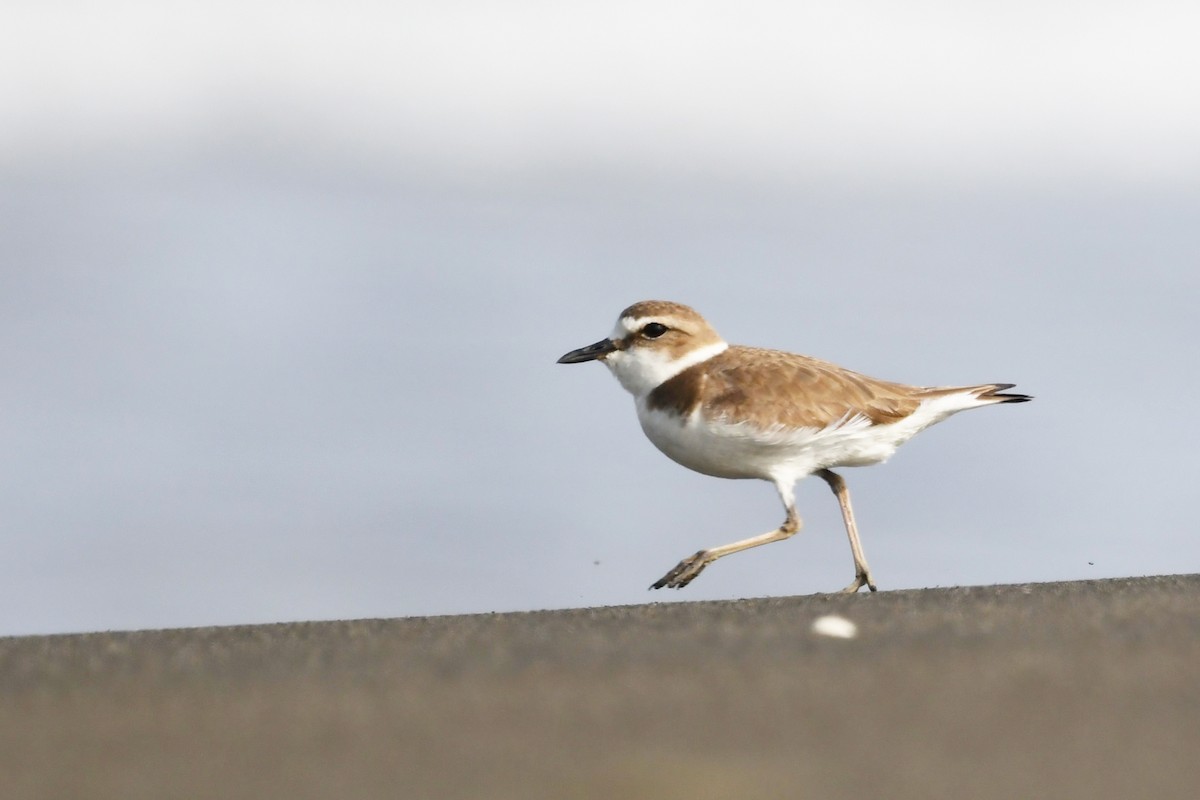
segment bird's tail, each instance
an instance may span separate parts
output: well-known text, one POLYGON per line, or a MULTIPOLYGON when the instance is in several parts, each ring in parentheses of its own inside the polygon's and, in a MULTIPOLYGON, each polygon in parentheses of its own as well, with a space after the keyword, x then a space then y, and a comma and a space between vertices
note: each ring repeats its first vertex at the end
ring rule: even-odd
POLYGON ((928 389, 923 393, 929 397, 934 397, 954 395, 967 395, 975 400, 977 405, 989 405, 993 404, 1027 402, 1034 398, 1026 394, 1004 392, 1005 390, 1013 388, 1016 384, 1004 383, 970 386, 948 387, 939 387, 928 389))
POLYGON ((1019 393, 1010 393, 1003 391, 1013 388, 1016 384, 992 384, 971 388, 978 391, 977 398, 981 401, 989 401, 994 404, 1001 403, 1010 403, 1027 402, 1033 399, 1032 396, 1019 393))

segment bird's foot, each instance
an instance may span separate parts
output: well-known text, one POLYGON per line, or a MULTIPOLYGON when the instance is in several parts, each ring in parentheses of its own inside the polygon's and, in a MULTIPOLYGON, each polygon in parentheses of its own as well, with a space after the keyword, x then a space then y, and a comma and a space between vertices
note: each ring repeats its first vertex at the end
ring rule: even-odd
POLYGON ((867 586, 871 592, 877 591, 877 587, 869 571, 861 571, 856 573, 855 580, 849 585, 843 589, 841 593, 848 594, 852 594, 857 593, 862 586, 867 586))
POLYGON ((703 569, 714 560, 706 550, 701 550, 683 560, 650 587, 651 589, 670 588, 680 589, 684 587, 698 576, 703 569))

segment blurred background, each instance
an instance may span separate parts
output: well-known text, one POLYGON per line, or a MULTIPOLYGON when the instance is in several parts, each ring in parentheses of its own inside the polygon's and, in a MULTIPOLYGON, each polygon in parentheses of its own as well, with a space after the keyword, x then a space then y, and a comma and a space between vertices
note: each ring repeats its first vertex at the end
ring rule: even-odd
POLYGON ((1189 572, 1200 569, 1194 513, 1200 231, 1200 7, 1174 2, 1014 2, 994 7, 954 2, 731 3, 371 2, 8 2, 0 23, 0 634, 479 612, 806 593, 840 589, 854 574, 835 499, 819 480, 797 487, 804 531, 792 540, 725 559, 680 593, 645 588, 691 551, 775 528, 784 513, 768 483, 710 479, 672 464, 642 437, 631 400, 600 365, 556 366, 558 355, 607 335, 620 309, 639 299, 666 298, 696 306, 728 340, 813 354, 869 374, 919 384, 1014 382, 1037 401, 964 414, 921 435, 884 466, 847 471, 867 554, 882 589, 1189 572))

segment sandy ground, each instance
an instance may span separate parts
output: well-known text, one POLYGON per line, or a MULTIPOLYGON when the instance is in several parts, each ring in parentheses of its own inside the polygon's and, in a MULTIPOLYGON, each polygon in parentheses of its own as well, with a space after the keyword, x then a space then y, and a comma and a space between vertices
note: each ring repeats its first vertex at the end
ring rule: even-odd
POLYGON ((0 639, 0 797, 7 798, 564 798, 1192 798, 1200 796, 1200 575, 1084 582, 815 596, 510 614, 315 623, 0 639), (812 621, 836 613, 858 624, 856 639, 837 639, 812 633, 812 621))

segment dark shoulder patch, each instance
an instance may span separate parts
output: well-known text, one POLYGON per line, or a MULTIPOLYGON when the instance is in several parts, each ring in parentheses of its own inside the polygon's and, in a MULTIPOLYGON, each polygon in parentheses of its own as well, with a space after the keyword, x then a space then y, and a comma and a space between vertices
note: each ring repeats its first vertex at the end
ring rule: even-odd
POLYGON ((694 365, 659 385, 646 396, 647 408, 683 416, 689 415, 700 403, 707 377, 700 365, 694 365))

